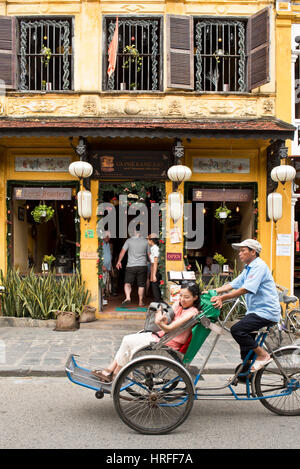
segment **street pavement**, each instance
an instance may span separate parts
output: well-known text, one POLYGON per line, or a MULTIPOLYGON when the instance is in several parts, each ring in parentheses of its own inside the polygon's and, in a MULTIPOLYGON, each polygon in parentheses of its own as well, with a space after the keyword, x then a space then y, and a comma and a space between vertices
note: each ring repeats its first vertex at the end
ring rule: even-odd
MULTIPOLYGON (((0 327, 0 376, 61 376, 65 375, 64 366, 69 355, 74 354, 80 355, 80 360, 94 368, 106 366, 113 358, 121 342, 122 337, 126 334, 141 330, 143 326, 143 320, 102 320, 81 324, 78 330, 65 332, 55 331, 53 322, 52 327, 4 327, 0 327)), ((218 344, 210 358, 205 373, 227 373, 231 374, 236 366, 240 362, 239 353, 239 348, 229 333, 219 336, 218 344)), ((193 361, 193 365, 200 367, 208 352, 211 344, 216 336, 212 331, 193 361)))

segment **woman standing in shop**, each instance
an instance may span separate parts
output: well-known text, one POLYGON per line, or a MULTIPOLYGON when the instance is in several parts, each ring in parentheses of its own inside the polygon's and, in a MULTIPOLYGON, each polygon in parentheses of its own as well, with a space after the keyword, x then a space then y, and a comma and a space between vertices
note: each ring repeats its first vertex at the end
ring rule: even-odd
POLYGON ((152 290, 153 297, 153 301, 158 302, 162 302, 160 287, 160 282, 161 276, 158 270, 159 252, 159 237, 155 234, 150 234, 148 237, 148 243, 150 247, 150 260, 151 264, 150 275, 150 282, 152 290))

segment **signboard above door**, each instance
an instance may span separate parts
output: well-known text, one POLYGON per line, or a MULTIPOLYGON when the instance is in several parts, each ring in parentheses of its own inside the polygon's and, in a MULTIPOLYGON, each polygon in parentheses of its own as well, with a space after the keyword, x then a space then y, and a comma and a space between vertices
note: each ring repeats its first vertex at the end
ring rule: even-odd
POLYGON ((89 161, 93 167, 93 178, 98 179, 123 179, 127 180, 146 179, 154 179, 163 180, 167 179, 167 172, 171 164, 171 153, 168 151, 136 151, 103 151, 91 150, 89 156, 89 161))
POLYGON ((219 202, 249 202, 253 200, 253 189, 224 189, 220 188, 208 189, 197 188, 193 190, 193 201, 204 202, 212 201, 219 202))
POLYGON ((72 196, 72 188, 44 187, 15 187, 13 193, 13 198, 16 200, 71 200, 72 196))

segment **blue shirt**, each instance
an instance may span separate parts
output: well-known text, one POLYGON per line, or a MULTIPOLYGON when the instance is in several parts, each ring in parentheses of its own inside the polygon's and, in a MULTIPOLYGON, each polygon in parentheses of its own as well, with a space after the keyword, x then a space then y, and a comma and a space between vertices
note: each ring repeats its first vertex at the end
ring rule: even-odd
POLYGON ((246 265, 244 270, 237 278, 230 282, 233 289, 245 288, 249 292, 245 296, 247 307, 247 314, 254 313, 261 317, 275 322, 279 322, 281 309, 275 283, 267 264, 258 257, 248 265, 246 265))

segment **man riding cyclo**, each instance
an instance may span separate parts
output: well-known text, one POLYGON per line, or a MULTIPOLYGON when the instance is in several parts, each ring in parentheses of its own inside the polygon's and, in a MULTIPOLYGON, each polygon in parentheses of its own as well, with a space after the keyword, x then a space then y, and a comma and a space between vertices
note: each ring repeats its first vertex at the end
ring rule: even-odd
POLYGON ((247 239, 243 241, 244 242, 232 244, 233 249, 239 250, 240 260, 246 265, 242 273, 232 281, 216 289, 217 294, 222 293, 222 296, 212 296, 211 301, 215 307, 222 308, 223 301, 233 299, 245 295, 247 310, 246 315, 238 322, 232 326, 231 331, 232 336, 240 346, 241 357, 243 361, 251 350, 256 354, 256 360, 249 371, 256 372, 270 362, 272 358, 266 350, 256 344, 254 331, 264 327, 268 327, 274 325, 279 321, 281 310, 275 283, 271 273, 266 263, 259 257, 262 247, 260 243, 253 239, 247 239))

